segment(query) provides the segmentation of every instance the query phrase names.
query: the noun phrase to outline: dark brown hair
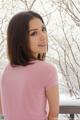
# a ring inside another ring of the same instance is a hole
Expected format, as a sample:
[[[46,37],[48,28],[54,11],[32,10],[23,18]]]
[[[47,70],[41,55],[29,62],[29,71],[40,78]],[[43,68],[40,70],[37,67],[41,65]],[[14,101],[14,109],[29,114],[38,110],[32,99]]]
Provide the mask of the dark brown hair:
[[[47,54],[44,53],[42,58],[40,58],[40,54],[39,53],[38,58],[36,58],[33,56],[31,51],[29,47],[29,31],[28,33],[29,29],[29,23],[31,19],[35,18],[35,17],[40,19],[42,22],[43,24],[44,22],[42,18],[38,13],[31,11],[26,11],[28,12],[24,11],[26,12],[21,12],[13,16],[9,23],[7,31],[7,43],[8,51],[8,55],[10,62],[11,65],[13,66],[20,65],[25,66],[31,63],[29,62],[32,60],[36,60],[36,59],[40,60],[44,60],[45,59],[45,55]]]

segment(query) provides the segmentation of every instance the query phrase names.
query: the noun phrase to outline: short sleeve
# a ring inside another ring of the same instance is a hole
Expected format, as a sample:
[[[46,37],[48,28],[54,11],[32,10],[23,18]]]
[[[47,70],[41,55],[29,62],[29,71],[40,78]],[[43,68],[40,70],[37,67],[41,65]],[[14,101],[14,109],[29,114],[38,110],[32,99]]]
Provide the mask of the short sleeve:
[[[58,77],[56,68],[52,66],[49,72],[49,74],[46,81],[45,87],[46,89],[51,86],[58,85]]]

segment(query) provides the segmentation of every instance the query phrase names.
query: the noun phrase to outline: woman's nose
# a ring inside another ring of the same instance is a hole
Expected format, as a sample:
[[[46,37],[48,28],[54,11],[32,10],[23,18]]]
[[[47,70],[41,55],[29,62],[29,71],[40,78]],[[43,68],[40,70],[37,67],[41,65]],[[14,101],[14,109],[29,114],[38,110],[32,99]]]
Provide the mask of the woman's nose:
[[[45,40],[46,36],[45,33],[41,32],[40,34],[40,38],[41,40]]]

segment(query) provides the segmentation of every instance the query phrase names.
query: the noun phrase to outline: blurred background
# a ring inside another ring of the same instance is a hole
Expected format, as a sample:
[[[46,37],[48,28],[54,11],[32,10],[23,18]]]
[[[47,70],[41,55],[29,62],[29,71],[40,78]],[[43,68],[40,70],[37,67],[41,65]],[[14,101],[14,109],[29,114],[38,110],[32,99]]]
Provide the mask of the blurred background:
[[[8,24],[12,16],[19,12],[23,11],[32,10],[37,11],[43,18],[45,22],[47,28],[49,44],[48,52],[46,57],[46,61],[51,62],[49,63],[54,64],[57,69],[58,73],[59,83],[60,94],[68,94],[71,98],[73,95],[76,99],[78,98],[79,100],[80,96],[80,0],[0,0],[0,73],[2,73],[3,72],[5,67],[9,61],[8,61],[6,45],[6,32]]]

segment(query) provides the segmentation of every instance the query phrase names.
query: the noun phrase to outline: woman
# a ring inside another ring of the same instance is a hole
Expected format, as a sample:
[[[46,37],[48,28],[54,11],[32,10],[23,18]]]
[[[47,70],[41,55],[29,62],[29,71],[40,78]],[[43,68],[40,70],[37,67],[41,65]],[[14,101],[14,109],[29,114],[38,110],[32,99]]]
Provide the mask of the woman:
[[[17,14],[13,17],[9,23],[7,33],[7,37],[8,55],[10,63],[11,64],[8,64],[4,71],[1,82],[2,90],[1,89],[2,100],[2,104],[3,114],[5,115],[6,119],[7,120],[57,120],[58,115],[59,111],[59,96],[58,87],[57,74],[55,69],[51,64],[47,63],[43,60],[45,60],[46,53],[48,49],[48,40],[46,28],[43,20],[41,16],[37,13],[32,11],[27,11],[29,12],[21,12]],[[48,99],[49,107],[49,112],[47,117],[46,105]]]

